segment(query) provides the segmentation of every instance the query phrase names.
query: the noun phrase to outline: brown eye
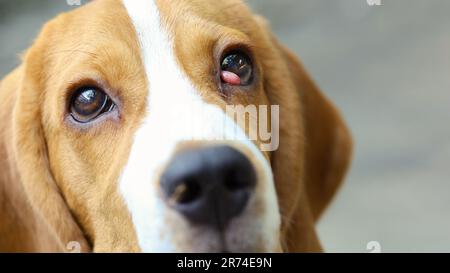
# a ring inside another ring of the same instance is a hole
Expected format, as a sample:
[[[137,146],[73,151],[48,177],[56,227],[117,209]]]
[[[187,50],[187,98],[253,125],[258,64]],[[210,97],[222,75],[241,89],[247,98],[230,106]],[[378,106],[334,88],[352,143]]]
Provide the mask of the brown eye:
[[[253,69],[251,61],[249,56],[242,52],[232,52],[224,57],[221,64],[221,78],[223,82],[232,85],[240,85],[244,86],[250,84],[253,77]]]
[[[73,96],[71,101],[70,108],[70,113],[73,118],[77,121],[81,123],[87,123],[95,119],[101,115],[105,113],[109,112],[114,109],[114,104],[110,98],[106,95],[104,91],[94,87],[83,87],[76,91]]]

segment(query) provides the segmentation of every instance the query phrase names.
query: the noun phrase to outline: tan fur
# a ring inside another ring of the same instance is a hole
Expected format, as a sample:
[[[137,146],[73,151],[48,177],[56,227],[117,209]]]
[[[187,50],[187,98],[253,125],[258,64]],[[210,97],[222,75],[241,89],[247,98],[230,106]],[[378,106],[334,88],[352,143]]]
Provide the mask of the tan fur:
[[[118,178],[127,158],[134,134],[144,116],[147,82],[134,29],[120,0],[99,0],[74,11],[60,16],[49,23],[26,55],[22,65],[1,82],[0,89],[0,170],[4,170],[0,175],[0,251],[64,251],[68,241],[79,241],[84,251],[110,252],[115,251],[135,252],[139,249],[128,211],[118,191]],[[157,0],[166,27],[174,36],[177,61],[196,86],[205,101],[224,107],[228,104],[280,105],[280,147],[277,151],[265,154],[272,164],[282,219],[282,249],[287,252],[322,251],[315,230],[315,223],[331,200],[343,179],[350,161],[352,145],[350,135],[339,113],[321,93],[294,56],[277,42],[262,19],[254,15],[239,0],[219,1],[191,0],[167,1]],[[75,126],[66,119],[67,101],[71,90],[86,83],[98,84],[118,98],[123,106],[119,116],[102,123],[95,130],[86,130]],[[237,45],[247,47],[256,61],[257,83],[250,96],[241,92],[225,99],[217,93],[217,69],[215,61],[223,50]]]

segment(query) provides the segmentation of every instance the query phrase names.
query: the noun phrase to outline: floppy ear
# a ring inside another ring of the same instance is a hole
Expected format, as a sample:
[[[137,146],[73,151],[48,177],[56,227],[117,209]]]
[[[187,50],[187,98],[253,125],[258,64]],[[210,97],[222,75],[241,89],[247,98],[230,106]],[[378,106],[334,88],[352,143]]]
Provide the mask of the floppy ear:
[[[315,223],[332,199],[344,177],[350,162],[352,146],[350,134],[337,110],[322,94],[294,55],[277,41],[269,29],[265,20],[259,16],[255,16],[256,21],[263,30],[262,37],[268,46],[264,48],[264,84],[266,92],[272,104],[280,105],[279,135],[280,143],[278,150],[272,152],[271,159],[282,219],[281,237],[284,250],[292,252],[317,252],[322,250],[315,229]]]
[[[303,107],[303,114],[305,145],[305,181],[307,194],[314,220],[317,221],[332,199],[343,181],[350,164],[352,155],[352,139],[349,131],[341,115],[334,105],[324,96],[316,85],[311,79],[294,54],[279,44],[278,46],[289,68],[291,76],[296,88],[296,92],[300,94]]]
[[[45,95],[45,68],[42,63],[47,47],[45,40],[46,35],[45,30],[33,47],[29,50],[24,59],[22,79],[17,88],[17,97],[13,115],[13,142],[17,168],[26,194],[33,208],[46,224],[50,230],[61,244],[61,250],[64,250],[69,242],[75,241],[79,243],[82,251],[89,251],[89,246],[81,230],[74,219],[68,207],[55,182],[49,166],[46,137],[43,127],[43,119],[41,110],[43,99]],[[41,234],[35,234],[37,238]]]

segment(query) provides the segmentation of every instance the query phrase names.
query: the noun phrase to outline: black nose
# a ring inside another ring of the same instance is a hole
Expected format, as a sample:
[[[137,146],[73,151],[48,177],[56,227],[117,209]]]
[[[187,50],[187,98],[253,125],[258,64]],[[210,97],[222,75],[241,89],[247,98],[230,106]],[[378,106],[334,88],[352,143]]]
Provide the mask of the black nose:
[[[192,222],[211,226],[222,230],[231,219],[237,216],[243,211],[256,184],[256,176],[254,168],[248,159],[241,153],[233,148],[226,146],[216,146],[181,152],[171,161],[161,178],[161,185],[170,205]]]

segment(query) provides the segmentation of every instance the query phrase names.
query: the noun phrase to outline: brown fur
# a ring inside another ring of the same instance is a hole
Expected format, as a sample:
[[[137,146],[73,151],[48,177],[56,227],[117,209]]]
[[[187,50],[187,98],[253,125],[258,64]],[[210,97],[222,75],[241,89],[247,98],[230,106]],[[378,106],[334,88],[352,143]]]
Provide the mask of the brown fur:
[[[0,241],[0,251],[63,251],[69,241],[81,241],[83,251],[139,251],[136,236],[123,200],[118,192],[117,179],[129,153],[132,137],[144,115],[147,84],[133,27],[122,5],[116,0],[96,1],[77,10],[60,16],[48,24],[26,55],[22,65],[2,81],[0,88]],[[315,230],[315,223],[331,200],[343,179],[350,161],[352,145],[350,135],[339,113],[321,93],[304,70],[295,56],[277,42],[262,19],[254,15],[239,1],[173,1],[169,4],[165,1],[159,0],[158,4],[165,24],[175,39],[175,50],[179,64],[200,91],[204,100],[223,107],[227,104],[265,104],[280,105],[280,149],[265,156],[271,160],[282,218],[282,249],[287,252],[322,251]],[[77,127],[64,118],[69,90],[86,83],[87,79],[101,85],[119,98],[124,107],[116,119],[106,121],[93,131]],[[215,92],[217,69],[213,60],[225,47],[244,46],[253,54],[258,75],[256,87],[251,96],[239,92],[225,100]]]

